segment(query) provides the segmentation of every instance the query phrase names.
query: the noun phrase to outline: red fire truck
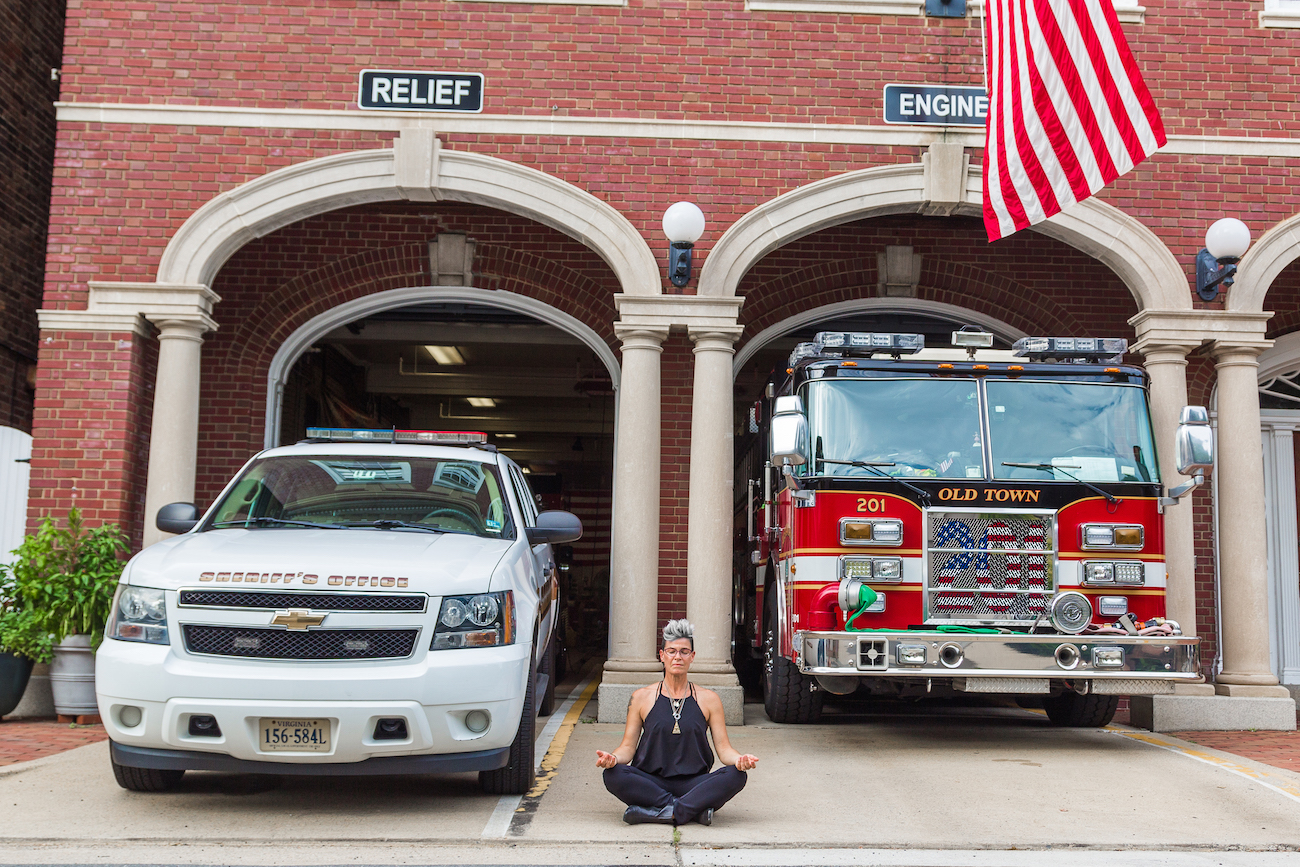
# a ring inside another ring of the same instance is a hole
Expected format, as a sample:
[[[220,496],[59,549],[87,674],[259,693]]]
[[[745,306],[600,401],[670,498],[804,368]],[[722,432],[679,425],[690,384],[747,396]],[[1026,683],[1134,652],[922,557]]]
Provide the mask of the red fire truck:
[[[1143,370],[1121,362],[1128,342],[1111,338],[1027,337],[1008,350],[994,350],[992,334],[966,329],[953,333],[954,348],[926,350],[920,334],[824,332],[795,348],[784,376],[775,376],[750,414],[750,439],[739,442],[738,488],[744,496],[735,609],[737,667],[760,670],[767,712],[774,721],[798,723],[818,720],[826,693],[913,697],[968,693],[1039,696],[1052,722],[1062,725],[1105,725],[1114,716],[1120,695],[1171,693],[1177,682],[1200,682],[1198,643],[1164,615],[1166,578],[1162,512],[1201,482],[1212,465],[1213,438],[1204,408],[1184,408],[1177,441],[1179,471],[1195,477],[1167,495],[1160,482]]]

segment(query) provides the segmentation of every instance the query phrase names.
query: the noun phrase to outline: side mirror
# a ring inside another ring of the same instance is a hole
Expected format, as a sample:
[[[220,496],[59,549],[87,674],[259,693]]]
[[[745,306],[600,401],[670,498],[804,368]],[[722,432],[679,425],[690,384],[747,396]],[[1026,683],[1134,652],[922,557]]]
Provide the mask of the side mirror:
[[[1200,475],[1209,473],[1213,470],[1214,456],[1214,440],[1213,433],[1205,407],[1197,406],[1187,406],[1182,410],[1176,436],[1177,472],[1184,475]]]
[[[192,503],[179,502],[166,505],[159,509],[156,519],[156,527],[163,532],[178,534],[186,533],[193,529],[199,521],[200,514],[196,506]]]
[[[795,395],[777,398],[770,424],[770,442],[772,463],[779,466],[787,462],[792,465],[801,465],[807,462],[807,453],[808,427],[801,399]]]
[[[581,520],[576,516],[566,511],[552,510],[541,512],[538,516],[536,526],[526,528],[526,534],[530,544],[562,544],[576,541],[581,538],[583,531]]]

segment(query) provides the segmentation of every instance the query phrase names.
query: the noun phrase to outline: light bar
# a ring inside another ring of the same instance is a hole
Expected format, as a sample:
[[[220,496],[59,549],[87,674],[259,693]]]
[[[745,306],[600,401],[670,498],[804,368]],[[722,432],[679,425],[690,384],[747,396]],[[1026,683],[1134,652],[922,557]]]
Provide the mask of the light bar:
[[[357,429],[312,427],[307,429],[306,434],[308,439],[336,442],[365,442],[411,444],[474,444],[487,442],[487,434],[483,432],[396,430],[386,429]]]
[[[1076,359],[1117,362],[1121,360],[1128,347],[1128,340],[1121,338],[1027,337],[1016,340],[1013,346],[1014,355],[1040,361],[1045,358],[1066,359]]]
[[[870,357],[875,354],[887,354],[897,356],[914,354],[924,349],[924,334],[877,332],[821,332],[816,334],[814,341],[798,344],[791,354],[789,361],[790,368],[804,359],[820,357],[838,357],[849,356]]]

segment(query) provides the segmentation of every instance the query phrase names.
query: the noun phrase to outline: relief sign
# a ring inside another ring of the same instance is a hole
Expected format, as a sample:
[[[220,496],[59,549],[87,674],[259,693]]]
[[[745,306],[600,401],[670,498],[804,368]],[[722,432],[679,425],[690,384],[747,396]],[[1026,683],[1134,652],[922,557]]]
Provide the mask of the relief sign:
[[[380,70],[363,70],[360,74],[358,97],[358,106],[363,109],[384,110],[481,112],[483,107],[484,75],[477,73],[430,72]]]

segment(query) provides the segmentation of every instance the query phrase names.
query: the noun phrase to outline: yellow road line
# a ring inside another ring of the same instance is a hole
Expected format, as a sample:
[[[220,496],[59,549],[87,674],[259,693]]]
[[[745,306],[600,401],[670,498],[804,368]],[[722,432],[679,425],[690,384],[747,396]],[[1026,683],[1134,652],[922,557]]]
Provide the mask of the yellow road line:
[[[1276,792],[1300,804],[1300,786],[1282,777],[1239,764],[1204,751],[1185,746],[1184,742],[1166,738],[1150,733],[1107,726],[1105,731],[1181,755],[1213,766],[1248,779]]]
[[[594,694],[599,685],[599,679],[593,678],[569,710],[557,731],[543,760],[533,788],[524,796],[524,800],[539,798],[548,788],[557,770],[570,738],[583,710]],[[525,809],[522,803],[516,812],[521,812]]]

